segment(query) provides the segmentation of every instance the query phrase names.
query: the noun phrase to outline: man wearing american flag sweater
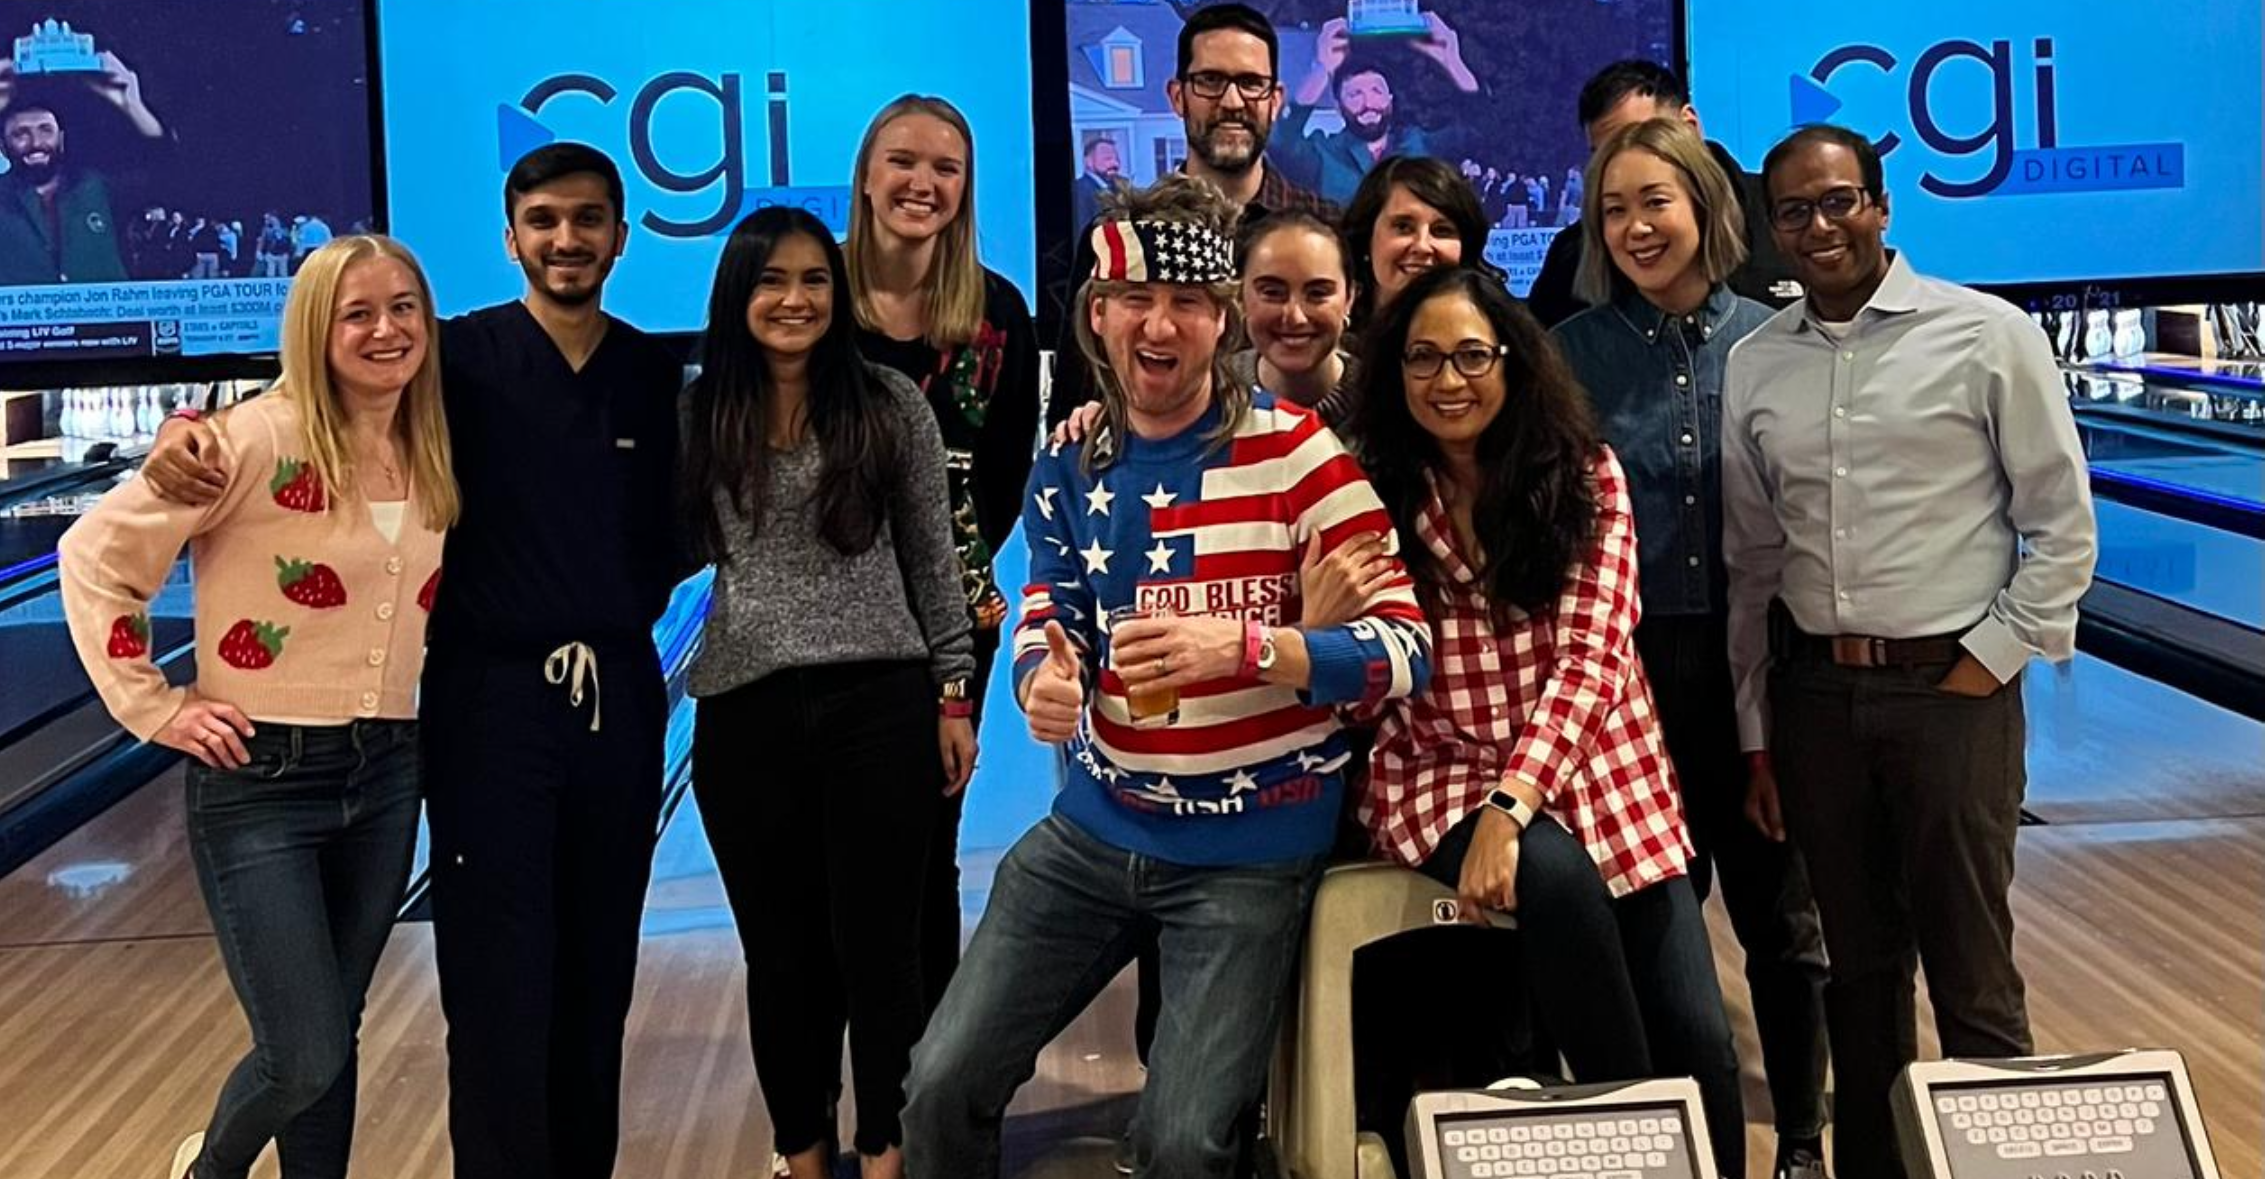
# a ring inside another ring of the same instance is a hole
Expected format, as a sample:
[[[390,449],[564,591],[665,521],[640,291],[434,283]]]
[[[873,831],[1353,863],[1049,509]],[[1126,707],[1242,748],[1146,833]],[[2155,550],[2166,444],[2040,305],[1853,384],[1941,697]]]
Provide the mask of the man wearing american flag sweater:
[[[1135,1174],[1162,1179],[1228,1175],[1236,1157],[1236,1117],[1257,1098],[1315,882],[1335,830],[1349,754],[1332,707],[1413,695],[1429,678],[1429,631],[1401,571],[1345,626],[1299,630],[1299,559],[1310,544],[1329,551],[1363,533],[1393,534],[1388,517],[1355,462],[1309,412],[1226,379],[1220,365],[1235,306],[1230,203],[1210,184],[1177,175],[1118,197],[1091,231],[1097,263],[1081,294],[1080,344],[1103,392],[1103,416],[1086,441],[1041,454],[1030,481],[1024,519],[1032,568],[1015,645],[1017,695],[1036,739],[1067,746],[1069,775],[1055,808],[999,864],[984,919],[914,1058],[905,1123],[907,1172],[919,1179],[996,1175],[1001,1116],[1043,1047],[1112,979],[1145,936],[1158,938],[1164,1008],[1133,1133]],[[1128,697],[1176,690],[1180,705],[1169,723],[1135,722]]]

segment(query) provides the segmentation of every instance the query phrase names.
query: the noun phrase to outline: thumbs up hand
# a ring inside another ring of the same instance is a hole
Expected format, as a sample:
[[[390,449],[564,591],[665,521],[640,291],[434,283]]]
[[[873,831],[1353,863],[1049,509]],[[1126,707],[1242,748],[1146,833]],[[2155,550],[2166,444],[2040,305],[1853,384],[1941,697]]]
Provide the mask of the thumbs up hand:
[[[1024,679],[1022,704],[1033,739],[1048,744],[1058,744],[1068,741],[1075,735],[1084,703],[1083,664],[1059,622],[1048,621],[1045,627],[1048,649],[1047,657]]]

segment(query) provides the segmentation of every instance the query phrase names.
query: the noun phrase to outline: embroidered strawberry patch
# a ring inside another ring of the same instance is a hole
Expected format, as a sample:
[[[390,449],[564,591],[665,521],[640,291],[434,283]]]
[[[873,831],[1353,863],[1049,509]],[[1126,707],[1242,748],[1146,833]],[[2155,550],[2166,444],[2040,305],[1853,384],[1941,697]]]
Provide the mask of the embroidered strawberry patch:
[[[278,555],[276,562],[278,569],[278,585],[285,597],[294,602],[317,609],[335,608],[347,604],[347,593],[335,570],[325,564],[290,560]]]
[[[107,655],[114,659],[136,659],[148,656],[150,645],[150,625],[146,613],[122,615],[113,621],[107,645]]]
[[[278,461],[276,472],[270,483],[271,495],[277,504],[289,510],[312,513],[322,512],[326,506],[326,495],[319,477],[310,464],[301,460],[283,459]]]
[[[224,663],[241,670],[259,670],[271,667],[282,652],[284,639],[289,633],[290,627],[277,627],[267,622],[256,622],[247,619],[236,622],[220,641],[217,652]]]

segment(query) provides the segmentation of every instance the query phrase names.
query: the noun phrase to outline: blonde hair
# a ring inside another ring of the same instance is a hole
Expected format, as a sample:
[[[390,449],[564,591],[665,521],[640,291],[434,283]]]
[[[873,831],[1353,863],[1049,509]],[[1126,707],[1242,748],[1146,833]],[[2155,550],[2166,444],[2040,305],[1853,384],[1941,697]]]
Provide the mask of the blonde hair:
[[[1231,241],[1240,213],[1222,191],[1208,181],[1173,172],[1146,189],[1123,186],[1101,195],[1099,219],[1188,223],[1202,226]],[[1102,414],[1085,447],[1082,459],[1087,470],[1100,469],[1113,461],[1130,427],[1130,404],[1091,323],[1093,301],[1123,294],[1133,284],[1085,277],[1071,306],[1076,340],[1100,394]],[[1202,285],[1227,318],[1211,367],[1212,396],[1222,411],[1219,426],[1204,439],[1214,447],[1229,441],[1253,403],[1251,389],[1233,378],[1228,362],[1232,342],[1240,338],[1242,322],[1239,282],[1230,281]]]
[[[440,339],[428,281],[412,253],[398,241],[377,235],[340,236],[311,252],[293,280],[286,303],[280,337],[282,373],[274,389],[298,409],[303,441],[330,506],[355,492],[356,474],[346,433],[346,413],[329,367],[329,343],[335,321],[338,292],[347,271],[359,262],[388,258],[401,262],[416,282],[426,337],[425,357],[404,391],[393,428],[407,456],[409,481],[427,527],[441,531],[456,522],[461,502],[453,474],[450,441],[441,400]]]
[[[1700,242],[1695,259],[1711,288],[1733,274],[1748,256],[1743,213],[1734,183],[1696,132],[1680,119],[1656,118],[1624,126],[1610,136],[1591,156],[1585,174],[1581,216],[1584,248],[1575,284],[1575,293],[1593,305],[1611,301],[1616,270],[1604,237],[1602,210],[1605,171],[1616,157],[1630,150],[1643,150],[1673,167],[1695,209]]]
[[[970,124],[955,106],[941,97],[906,94],[886,105],[868,125],[856,155],[853,172],[853,208],[844,247],[851,293],[851,304],[858,326],[878,331],[880,320],[869,299],[879,261],[877,215],[866,189],[867,174],[881,130],[903,118],[924,114],[946,123],[958,133],[967,153],[962,200],[956,216],[940,233],[925,284],[925,341],[939,351],[972,342],[981,328],[985,307],[985,275],[978,253],[974,220],[976,193],[975,149]]]

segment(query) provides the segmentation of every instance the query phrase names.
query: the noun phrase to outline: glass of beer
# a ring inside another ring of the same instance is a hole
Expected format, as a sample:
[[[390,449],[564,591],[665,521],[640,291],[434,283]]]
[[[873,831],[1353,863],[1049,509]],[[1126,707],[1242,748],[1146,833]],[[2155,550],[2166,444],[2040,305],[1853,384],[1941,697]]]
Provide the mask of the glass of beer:
[[[1166,727],[1178,720],[1179,693],[1176,687],[1142,690],[1135,690],[1128,686],[1126,699],[1133,726],[1136,730]],[[1146,619],[1175,618],[1175,611],[1162,607],[1143,608],[1129,608],[1111,612],[1110,620],[1112,629],[1123,622]],[[1121,678],[1125,670],[1121,665],[1118,669]]]

